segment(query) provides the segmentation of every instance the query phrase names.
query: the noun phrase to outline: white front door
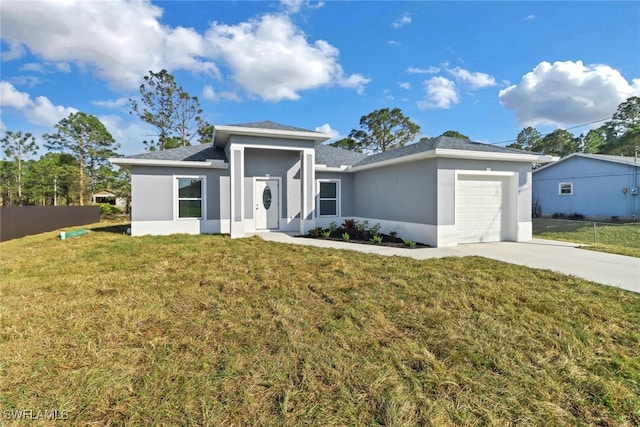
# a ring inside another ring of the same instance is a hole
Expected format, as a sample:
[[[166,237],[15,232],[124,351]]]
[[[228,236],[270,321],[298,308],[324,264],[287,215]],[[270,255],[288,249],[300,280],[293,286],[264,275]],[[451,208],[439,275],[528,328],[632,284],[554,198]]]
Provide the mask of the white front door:
[[[255,209],[254,213],[256,230],[279,229],[279,181],[274,179],[257,179],[255,182],[254,199]]]

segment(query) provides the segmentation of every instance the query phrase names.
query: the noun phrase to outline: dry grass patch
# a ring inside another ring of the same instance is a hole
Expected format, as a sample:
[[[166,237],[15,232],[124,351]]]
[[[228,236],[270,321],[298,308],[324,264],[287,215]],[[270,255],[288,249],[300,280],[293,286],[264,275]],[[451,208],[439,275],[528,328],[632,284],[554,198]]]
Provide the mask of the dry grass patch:
[[[0,386],[0,406],[4,409],[65,410],[74,424],[221,425],[484,425],[488,424],[549,425],[577,424],[634,425],[640,422],[640,295],[545,271],[534,270],[475,257],[422,261],[264,242],[258,238],[233,240],[222,236],[129,237],[117,234],[93,232],[86,236],[61,242],[51,233],[0,244],[2,276],[0,361],[4,380]]]

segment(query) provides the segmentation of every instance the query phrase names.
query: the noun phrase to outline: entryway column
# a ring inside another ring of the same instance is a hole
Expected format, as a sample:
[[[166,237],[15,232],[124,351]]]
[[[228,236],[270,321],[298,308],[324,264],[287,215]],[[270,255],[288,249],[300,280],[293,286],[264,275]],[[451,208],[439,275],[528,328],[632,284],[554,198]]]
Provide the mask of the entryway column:
[[[311,229],[315,227],[315,154],[315,149],[304,149],[301,154],[301,200],[300,223],[300,233],[305,234]]]
[[[230,151],[230,222],[231,222],[230,233],[231,238],[244,237],[244,147],[232,147]]]

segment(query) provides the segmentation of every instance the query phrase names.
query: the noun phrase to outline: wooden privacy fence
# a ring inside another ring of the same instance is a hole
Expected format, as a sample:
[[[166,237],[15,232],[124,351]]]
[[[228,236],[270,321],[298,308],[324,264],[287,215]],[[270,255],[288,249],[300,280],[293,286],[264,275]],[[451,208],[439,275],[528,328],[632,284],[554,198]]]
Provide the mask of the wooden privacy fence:
[[[100,221],[100,208],[97,206],[2,206],[0,209],[0,242],[54,230],[61,228],[95,223]]]

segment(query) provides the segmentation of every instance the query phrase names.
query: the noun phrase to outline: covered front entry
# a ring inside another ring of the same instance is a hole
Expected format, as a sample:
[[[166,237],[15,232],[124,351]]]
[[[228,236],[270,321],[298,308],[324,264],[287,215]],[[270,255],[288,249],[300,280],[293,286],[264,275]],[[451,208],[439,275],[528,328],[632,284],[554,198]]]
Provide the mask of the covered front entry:
[[[256,179],[254,186],[254,199],[255,207],[254,215],[255,221],[255,230],[279,229],[280,208],[279,197],[279,181],[275,179]]]
[[[510,180],[508,176],[476,175],[462,175],[458,176],[456,185],[455,210],[455,217],[458,243],[491,242],[509,240],[511,236],[510,232],[513,222],[512,198],[510,188]]]

